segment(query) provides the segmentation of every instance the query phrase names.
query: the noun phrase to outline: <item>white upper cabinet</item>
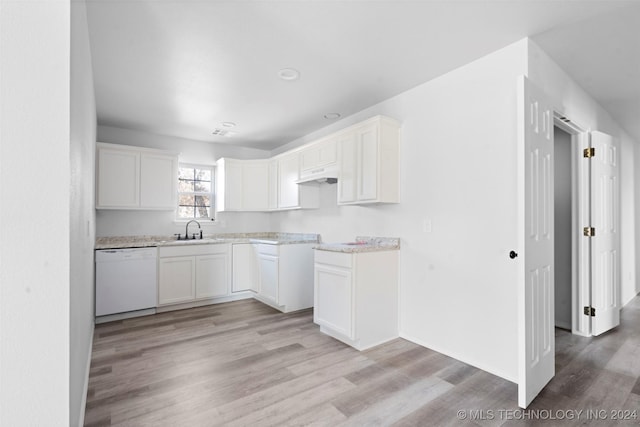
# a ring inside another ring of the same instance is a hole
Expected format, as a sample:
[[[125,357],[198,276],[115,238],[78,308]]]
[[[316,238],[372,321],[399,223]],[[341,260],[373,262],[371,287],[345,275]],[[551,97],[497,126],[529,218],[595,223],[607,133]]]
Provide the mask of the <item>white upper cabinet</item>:
[[[337,194],[339,204],[349,203],[357,201],[357,155],[356,132],[344,132],[338,139],[338,144],[340,156],[340,163]]]
[[[264,211],[268,210],[269,194],[269,186],[268,182],[269,172],[269,162],[265,160],[249,161],[244,162],[243,167],[243,210],[254,211]]]
[[[278,160],[273,159],[268,162],[268,206],[269,210],[278,210]]]
[[[277,185],[271,187],[271,191],[276,193],[277,206],[274,210],[280,210],[310,208],[319,208],[319,189],[317,183],[302,185],[296,183],[300,176],[300,152],[296,151],[277,158]]]
[[[313,143],[300,151],[300,178],[302,179],[308,176],[311,176],[321,172],[330,167],[337,165],[337,141],[335,137],[329,137]]]
[[[344,131],[338,138],[338,145],[340,156],[338,186],[338,204],[395,203],[399,203],[399,125],[395,120],[381,116],[377,116]]]
[[[216,211],[267,211],[269,207],[269,160],[240,160],[221,158],[216,163]]]
[[[299,207],[299,186],[295,183],[299,178],[299,160],[298,153],[293,153],[295,154],[288,155],[279,159],[278,166],[278,172],[279,176],[278,183],[278,208],[283,209]]]
[[[177,158],[171,155],[161,154],[141,153],[140,160],[140,205],[144,207],[161,209],[166,208],[174,209],[176,206],[177,184]]]
[[[114,144],[98,143],[97,150],[96,209],[139,209],[172,210],[176,208],[177,186],[177,176],[178,154],[155,150]]]

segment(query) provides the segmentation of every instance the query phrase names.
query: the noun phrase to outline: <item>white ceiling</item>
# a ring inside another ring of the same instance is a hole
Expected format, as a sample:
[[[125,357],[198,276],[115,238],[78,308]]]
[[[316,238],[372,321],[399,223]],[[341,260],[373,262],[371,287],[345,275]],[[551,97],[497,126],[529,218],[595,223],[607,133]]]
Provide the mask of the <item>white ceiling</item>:
[[[499,0],[449,1],[334,1],[88,0],[88,14],[99,124],[200,140],[225,143],[270,150],[331,123],[323,115],[336,112],[346,117],[529,35],[605,107],[640,142],[640,3],[636,1],[538,1]],[[293,83],[278,79],[278,71],[288,66],[300,70],[301,78]],[[231,138],[211,135],[225,120],[237,123]]]

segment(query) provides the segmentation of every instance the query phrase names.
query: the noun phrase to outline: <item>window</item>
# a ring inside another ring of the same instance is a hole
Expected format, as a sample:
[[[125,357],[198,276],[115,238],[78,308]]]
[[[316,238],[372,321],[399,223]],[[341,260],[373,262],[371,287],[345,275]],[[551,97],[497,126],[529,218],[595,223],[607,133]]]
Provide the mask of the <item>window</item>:
[[[213,219],[213,199],[214,177],[213,168],[209,166],[180,164],[179,168],[178,177],[178,200],[177,219]]]

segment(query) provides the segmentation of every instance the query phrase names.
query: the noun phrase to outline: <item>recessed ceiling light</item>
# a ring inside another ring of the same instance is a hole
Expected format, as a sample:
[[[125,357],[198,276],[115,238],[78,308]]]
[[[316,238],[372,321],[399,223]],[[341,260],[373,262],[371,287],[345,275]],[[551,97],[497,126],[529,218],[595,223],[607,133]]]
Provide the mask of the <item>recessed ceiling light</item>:
[[[298,80],[300,76],[300,72],[298,70],[291,68],[284,68],[278,71],[278,75],[282,80],[289,81],[293,81]]]
[[[338,113],[328,113],[324,115],[324,118],[330,120],[334,120],[339,118],[342,116]]]
[[[226,128],[232,128],[236,126],[237,125],[233,122],[228,122],[228,121],[226,122],[222,122],[221,125]]]

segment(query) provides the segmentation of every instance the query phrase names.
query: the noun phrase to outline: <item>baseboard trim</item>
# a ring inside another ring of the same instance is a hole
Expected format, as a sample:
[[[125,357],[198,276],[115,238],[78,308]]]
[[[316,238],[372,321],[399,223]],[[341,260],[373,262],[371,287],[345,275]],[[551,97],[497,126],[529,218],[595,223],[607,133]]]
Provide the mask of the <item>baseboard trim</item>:
[[[483,364],[464,358],[457,354],[432,346],[425,342],[412,336],[401,333],[400,337],[407,340],[452,358],[467,364],[511,382],[518,384],[517,376],[515,377],[509,375],[505,372],[489,368]]]

